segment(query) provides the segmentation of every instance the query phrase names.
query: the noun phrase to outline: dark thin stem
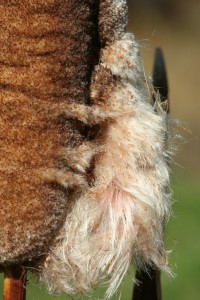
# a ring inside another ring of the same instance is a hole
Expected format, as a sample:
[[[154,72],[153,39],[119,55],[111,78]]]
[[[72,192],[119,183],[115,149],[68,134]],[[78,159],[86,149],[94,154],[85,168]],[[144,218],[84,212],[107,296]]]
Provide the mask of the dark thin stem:
[[[10,266],[4,269],[4,289],[3,300],[25,300],[26,298],[26,289],[27,273],[25,269],[19,266]]]
[[[164,57],[163,52],[161,48],[156,48],[155,53],[153,71],[153,84],[155,91],[159,93],[161,101],[164,101],[168,99],[168,84],[167,75]]]
[[[148,273],[141,271],[142,272],[137,271],[136,276],[136,278],[139,284],[135,284],[134,291],[133,300],[161,300],[161,291],[160,276],[160,272],[156,270],[150,269]]]
[[[150,268],[148,271],[148,273],[144,271],[136,271],[136,280],[139,284],[135,284],[134,289],[133,300],[162,300],[161,289],[160,271]],[[163,53],[161,48],[156,48],[155,53],[154,63],[153,70],[153,85],[156,92],[159,93],[161,101],[163,102],[168,99],[168,85],[166,68]],[[169,113],[169,102],[166,108],[167,113]]]

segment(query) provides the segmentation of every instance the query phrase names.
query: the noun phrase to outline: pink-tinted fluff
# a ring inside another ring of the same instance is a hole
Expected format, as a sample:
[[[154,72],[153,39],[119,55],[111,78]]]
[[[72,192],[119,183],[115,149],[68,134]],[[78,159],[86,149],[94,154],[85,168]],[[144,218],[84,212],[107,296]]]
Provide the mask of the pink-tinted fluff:
[[[86,293],[98,284],[107,284],[108,288],[105,297],[110,298],[119,286],[132,261],[140,268],[150,265],[163,270],[167,270],[166,262],[166,254],[163,244],[163,227],[169,215],[170,202],[168,161],[169,156],[166,138],[167,134],[167,117],[158,100],[156,109],[151,105],[152,91],[151,82],[147,83],[137,45],[132,34],[125,32],[127,13],[126,0],[100,0],[99,33],[102,46],[100,56],[100,60],[93,73],[90,90],[91,100],[91,106],[77,104],[65,110],[65,114],[70,116],[75,112],[78,119],[86,124],[98,124],[99,128],[98,134],[95,139],[80,146],[79,150],[71,155],[73,167],[84,173],[91,162],[93,167],[92,178],[88,187],[83,186],[79,195],[71,211],[67,216],[51,250],[47,256],[41,270],[41,278],[46,284],[50,290],[64,291],[70,295]]]

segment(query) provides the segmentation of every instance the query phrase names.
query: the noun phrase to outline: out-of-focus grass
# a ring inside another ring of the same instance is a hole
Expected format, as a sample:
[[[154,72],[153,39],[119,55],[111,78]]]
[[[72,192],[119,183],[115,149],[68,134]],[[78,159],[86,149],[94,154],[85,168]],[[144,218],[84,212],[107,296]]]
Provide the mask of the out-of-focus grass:
[[[172,299],[177,299],[186,300],[190,299],[195,300],[199,299],[200,291],[200,278],[199,274],[200,266],[200,180],[195,182],[191,182],[179,179],[177,182],[174,182],[174,198],[175,202],[173,206],[174,215],[171,219],[167,228],[167,240],[168,248],[172,249],[171,262],[172,269],[176,275],[175,278],[170,280],[163,275],[163,300]]]
[[[200,282],[199,272],[200,268],[200,236],[199,232],[200,226],[200,185],[196,182],[189,182],[182,179],[174,180],[172,187],[174,191],[174,196],[173,215],[167,228],[166,237],[166,241],[168,248],[173,250],[170,259],[170,263],[174,272],[176,274],[175,278],[169,278],[165,275],[162,275],[162,280],[163,300],[174,299],[189,300],[187,299],[198,300],[199,298]],[[53,296],[48,295],[45,289],[39,286],[32,276],[30,276],[27,292],[27,300],[67,300],[72,298],[65,296]],[[122,291],[121,300],[131,300],[133,281],[133,270],[131,270],[124,280]],[[104,299],[104,289],[99,289],[89,297],[79,297],[78,300],[95,299]],[[119,294],[113,297],[113,300],[119,299]],[[2,297],[2,289],[1,287],[0,298]],[[1,277],[1,285],[2,283],[2,275]]]

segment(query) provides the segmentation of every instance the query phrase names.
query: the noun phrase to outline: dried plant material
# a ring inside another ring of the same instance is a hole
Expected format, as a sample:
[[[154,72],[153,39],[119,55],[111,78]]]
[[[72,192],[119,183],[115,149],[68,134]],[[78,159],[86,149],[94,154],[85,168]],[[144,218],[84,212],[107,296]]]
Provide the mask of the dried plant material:
[[[64,109],[68,110],[69,103],[81,103],[85,105],[89,100],[89,88],[92,69],[97,59],[96,48],[98,44],[96,23],[98,7],[93,1],[86,1],[82,4],[75,1],[48,0],[43,1],[22,0],[18,1],[0,1],[0,124],[0,154],[0,218],[1,222],[0,239],[0,263],[12,263],[30,261],[48,252],[49,248],[74,200],[74,191],[83,185],[87,185],[86,178],[72,170],[68,159],[77,147],[81,147],[86,138],[84,133],[86,126],[77,121],[76,115],[72,120],[63,115]],[[57,113],[59,107],[63,105],[66,107]]]
[[[63,291],[70,295],[87,293],[97,284],[109,284],[105,297],[110,298],[119,286],[132,260],[138,267],[145,268],[148,264],[167,271],[163,238],[163,226],[169,214],[169,175],[167,162],[169,154],[166,144],[166,115],[158,103],[156,111],[151,104],[152,92],[151,84],[146,81],[136,42],[132,34],[126,33],[127,7],[125,0],[76,1],[48,1],[25,1],[15,2],[10,6],[3,4],[0,13],[5,16],[2,34],[8,41],[5,47],[13,45],[13,61],[6,51],[0,51],[2,56],[0,101],[3,112],[1,119],[2,126],[1,133],[4,141],[1,145],[0,172],[1,184],[1,219],[4,223],[4,237],[0,245],[0,263],[32,261],[39,257],[38,274],[50,291]],[[19,10],[20,14],[14,15],[15,8]],[[20,55],[23,49],[24,56]]]

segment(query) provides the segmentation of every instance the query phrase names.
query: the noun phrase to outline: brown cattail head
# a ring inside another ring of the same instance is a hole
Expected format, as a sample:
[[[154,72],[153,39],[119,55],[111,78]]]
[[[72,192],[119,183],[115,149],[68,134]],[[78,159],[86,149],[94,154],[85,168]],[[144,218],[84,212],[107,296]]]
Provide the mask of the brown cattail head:
[[[72,116],[73,120],[57,111],[57,107],[64,106],[74,102],[84,104],[89,103],[89,88],[92,70],[97,62],[99,50],[97,27],[98,1],[54,0],[38,1],[34,0],[0,1],[0,153],[0,263],[8,263],[29,260],[46,253],[52,240],[56,235],[71,205],[74,193],[80,184],[86,185],[85,178],[78,179],[78,175],[71,169],[63,152],[63,148],[72,149],[78,146],[86,139],[87,127],[79,122]],[[65,173],[65,178],[61,176]]]
[[[163,241],[163,225],[169,214],[169,182],[167,137],[166,114],[157,100],[155,110],[151,103],[153,90],[144,73],[137,45],[132,34],[126,33],[127,19],[127,6],[125,0],[43,1],[12,1],[8,2],[0,0],[0,42],[0,98],[1,120],[0,197],[1,237],[0,242],[0,263],[18,263],[30,260],[39,268],[38,274],[50,290],[64,291],[71,295],[90,291],[94,285],[106,282],[110,284],[105,297],[111,297],[121,282],[132,260],[139,268],[146,268],[147,264],[167,271]]]

